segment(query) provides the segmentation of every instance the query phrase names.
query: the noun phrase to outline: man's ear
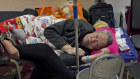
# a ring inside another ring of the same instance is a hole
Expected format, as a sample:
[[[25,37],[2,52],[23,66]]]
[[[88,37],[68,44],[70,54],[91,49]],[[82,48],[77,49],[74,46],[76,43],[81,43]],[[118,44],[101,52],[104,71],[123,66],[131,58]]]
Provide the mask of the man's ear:
[[[101,31],[107,33],[109,31],[105,30],[103,31]]]

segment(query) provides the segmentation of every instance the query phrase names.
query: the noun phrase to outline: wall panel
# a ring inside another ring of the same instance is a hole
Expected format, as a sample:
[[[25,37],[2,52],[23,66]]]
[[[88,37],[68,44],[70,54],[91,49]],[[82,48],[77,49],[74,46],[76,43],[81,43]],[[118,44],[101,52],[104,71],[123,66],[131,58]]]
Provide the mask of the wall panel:
[[[25,8],[33,8],[45,6],[53,6],[54,8],[58,5],[60,4],[61,0],[0,0],[0,11],[14,11],[23,10]],[[89,7],[94,4],[94,0],[80,0],[83,7],[84,7],[87,11]]]

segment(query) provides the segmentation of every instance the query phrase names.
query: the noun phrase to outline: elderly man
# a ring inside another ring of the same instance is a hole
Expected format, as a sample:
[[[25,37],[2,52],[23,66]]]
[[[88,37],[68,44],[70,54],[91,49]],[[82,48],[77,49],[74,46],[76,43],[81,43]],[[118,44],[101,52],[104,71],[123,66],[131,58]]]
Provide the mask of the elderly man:
[[[58,49],[61,49],[65,52],[60,55],[60,59],[62,59],[66,65],[75,65],[76,61],[75,60],[76,58],[75,53],[76,55],[75,48],[75,37],[74,24],[74,20],[70,19],[63,21],[52,25],[46,28],[44,32],[44,36]],[[79,49],[78,54],[80,55],[80,59],[79,59],[81,64],[85,62],[93,61],[93,60],[101,55],[106,52],[106,50],[102,50],[102,53],[91,56],[89,56],[89,60],[87,60],[86,55],[90,55],[92,52],[92,50],[100,49],[105,47],[111,44],[112,42],[112,37],[110,33],[109,32],[99,31],[95,31],[94,27],[87,22],[83,20],[79,19],[78,21],[79,35]]]

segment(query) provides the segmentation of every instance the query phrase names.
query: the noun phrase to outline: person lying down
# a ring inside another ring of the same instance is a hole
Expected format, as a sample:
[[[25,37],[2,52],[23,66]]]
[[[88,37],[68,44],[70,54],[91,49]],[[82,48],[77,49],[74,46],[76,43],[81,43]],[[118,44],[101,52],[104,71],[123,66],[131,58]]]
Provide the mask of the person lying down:
[[[112,37],[113,34],[112,33],[111,28],[107,27],[108,25],[104,22],[102,20],[102,25],[101,22],[97,22],[94,26],[94,27],[90,24],[87,22],[83,20],[79,19],[78,21],[79,33],[79,43],[78,54],[80,55],[79,59],[80,63],[81,64],[93,61],[96,58],[100,56],[105,54],[109,54],[111,52],[111,54],[118,54],[117,52],[113,53],[112,52],[115,51],[110,47],[114,47],[114,48],[115,49],[117,49],[117,46],[115,43],[114,36]],[[44,32],[44,36],[58,49],[64,50],[62,51],[64,52],[60,54],[60,58],[65,64],[69,66],[77,64],[76,63],[76,59],[75,44],[75,40],[74,21],[72,19],[68,19],[68,20],[57,23],[50,26],[46,28]],[[106,28],[111,29],[108,31],[107,29],[106,31],[100,30],[103,28]],[[98,50],[101,49],[99,54],[99,51]],[[104,26],[104,27],[101,28],[101,26]],[[106,24],[105,27],[104,25],[105,24]],[[115,45],[116,46],[116,47],[113,46]],[[99,26],[98,28],[96,27]],[[87,56],[88,55],[90,56]]]
[[[58,79],[76,79],[75,73],[71,72],[67,67],[66,65],[75,65],[76,61],[75,62],[76,58],[75,46],[75,40],[74,42],[75,37],[74,27],[74,21],[73,19],[69,19],[67,20],[53,24],[46,28],[45,28],[44,32],[44,36],[58,49],[64,50],[63,51],[63,53],[58,57],[56,53],[54,51],[50,46],[44,43],[29,44],[13,46],[9,41],[10,40],[3,40],[3,43],[8,52],[10,57],[14,59],[22,59],[31,61],[35,64],[35,68],[30,78],[31,79],[50,79],[49,74],[52,73],[56,75],[57,75]],[[112,43],[113,40],[108,38],[112,38],[112,35],[107,31],[96,31],[94,27],[92,25],[85,21],[81,19],[78,19],[79,35],[79,44],[78,53],[80,56],[79,58],[80,64],[91,62],[98,57],[111,52],[111,49],[110,52],[103,51],[103,49],[107,46],[109,47]],[[98,50],[101,49],[101,52],[91,55],[93,50]],[[88,57],[86,56],[89,55]]]
[[[99,50],[92,50],[94,51],[90,54],[92,55],[96,54],[100,52],[102,52],[110,54],[114,54],[119,55],[118,51],[119,51],[118,43],[117,42],[115,36],[115,31],[116,33],[115,28],[110,28],[108,24],[106,22],[99,20],[93,25],[95,27],[96,31],[107,31],[111,34],[112,38],[110,36],[109,39],[112,39],[112,44],[106,47]]]

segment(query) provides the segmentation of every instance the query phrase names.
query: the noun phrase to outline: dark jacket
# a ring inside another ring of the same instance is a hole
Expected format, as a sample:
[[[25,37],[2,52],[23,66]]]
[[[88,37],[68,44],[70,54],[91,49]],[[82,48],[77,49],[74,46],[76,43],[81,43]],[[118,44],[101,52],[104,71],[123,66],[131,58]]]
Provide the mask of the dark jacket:
[[[69,19],[61,22],[59,22],[48,27],[44,30],[44,35],[52,44],[56,46],[56,48],[61,49],[64,45],[69,44],[73,47],[75,47],[75,32],[74,28],[75,29],[74,25],[74,21],[73,19]],[[83,38],[86,34],[94,32],[95,30],[93,26],[87,22],[81,19],[78,19],[79,36],[79,47],[83,49],[83,50],[87,50],[86,48],[80,45],[81,42]]]

